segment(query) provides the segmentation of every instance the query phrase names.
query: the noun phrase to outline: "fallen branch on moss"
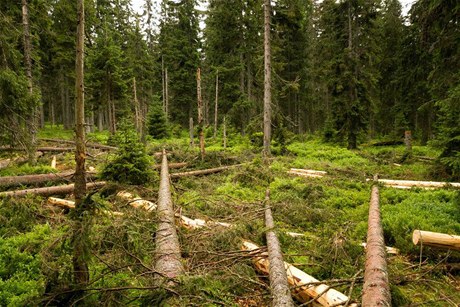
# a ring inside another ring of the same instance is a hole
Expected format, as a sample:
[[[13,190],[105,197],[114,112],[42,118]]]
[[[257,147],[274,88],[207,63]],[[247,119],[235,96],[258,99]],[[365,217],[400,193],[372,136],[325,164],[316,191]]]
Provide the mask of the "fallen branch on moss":
[[[328,173],[324,171],[311,170],[305,169],[303,169],[291,168],[288,172],[288,174],[290,174],[305,177],[316,178],[320,178],[326,175]]]
[[[434,232],[419,230],[414,230],[412,238],[414,245],[430,246],[435,247],[454,250],[460,250],[460,236]]]
[[[202,170],[200,170],[185,172],[172,173],[170,174],[170,178],[179,178],[191,176],[197,176],[211,174],[220,172],[237,167],[244,165],[242,164],[237,164],[235,165],[225,166],[214,168]]]
[[[313,303],[321,304],[323,306],[344,306],[350,300],[347,296],[340,292],[330,287],[292,265],[286,262],[284,262],[285,267],[289,284],[291,288],[292,295],[301,303],[309,302],[311,299],[315,299]],[[268,275],[269,267],[269,261],[267,258],[267,253],[260,253],[260,248],[254,243],[247,241],[243,241],[242,250],[250,252],[254,259],[254,264],[259,271]],[[355,302],[347,305],[353,307],[358,306]]]
[[[39,183],[71,181],[74,175],[74,171],[65,171],[67,172],[56,173],[42,174],[38,174],[18,176],[10,176],[0,177],[0,186],[2,187],[22,185],[39,184]],[[94,172],[86,172],[87,179],[94,179],[97,173]]]
[[[0,192],[0,197],[7,197],[9,196],[14,197],[18,197],[25,196],[29,194],[44,196],[61,195],[73,193],[74,188],[74,184],[68,184],[70,185],[65,185],[49,187],[29,189],[3,192]],[[106,183],[104,180],[99,182],[87,183],[87,189],[94,189],[99,188],[105,185]]]

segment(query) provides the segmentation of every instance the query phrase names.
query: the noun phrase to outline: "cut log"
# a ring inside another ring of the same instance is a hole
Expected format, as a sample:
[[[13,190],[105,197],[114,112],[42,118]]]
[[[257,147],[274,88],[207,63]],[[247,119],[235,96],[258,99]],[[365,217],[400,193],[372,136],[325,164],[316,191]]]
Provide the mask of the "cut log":
[[[314,299],[314,302],[323,306],[344,306],[350,300],[347,296],[336,290],[331,288],[325,284],[322,284],[315,278],[302,271],[296,267],[286,262],[284,264],[289,284],[292,288],[292,294],[299,302],[304,303]],[[254,263],[257,269],[264,274],[269,274],[269,261],[267,258],[267,253],[255,253],[261,249],[255,244],[248,241],[243,241],[242,249],[254,253],[253,255]],[[354,303],[351,303],[347,306],[356,307],[359,306]]]
[[[23,185],[27,185],[43,183],[48,182],[58,182],[71,181],[74,175],[74,171],[68,171],[66,172],[57,173],[41,174],[32,175],[14,176],[10,176],[0,177],[0,187]],[[87,179],[91,179],[95,178],[96,174],[95,172],[86,172],[87,176]]]
[[[86,142],[86,147],[95,148],[105,150],[116,150],[119,148],[112,146],[111,146],[95,143],[88,142],[87,144]],[[69,140],[60,139],[44,138],[40,138],[39,140],[47,142],[52,142],[62,144],[75,144],[75,141]]]
[[[460,236],[456,235],[452,235],[427,231],[419,230],[414,230],[412,238],[414,245],[419,245],[436,247],[446,249],[456,250],[460,250]]]
[[[141,208],[147,211],[151,211],[156,210],[157,206],[156,204],[150,201],[146,200],[132,194],[132,193],[125,191],[123,191],[118,193],[117,192],[117,196],[129,202],[130,205],[135,208]]]
[[[386,253],[389,254],[398,255],[400,253],[399,249],[393,247],[385,246]],[[367,243],[361,243],[360,245],[365,249],[367,249]]]
[[[51,168],[56,169],[56,155],[53,155],[53,157],[51,163]]]
[[[169,174],[171,178],[178,178],[190,176],[197,176],[211,174],[224,171],[232,168],[241,166],[244,164],[235,164],[237,165],[225,166],[210,169],[200,170],[185,172],[181,172]]]
[[[316,170],[304,169],[292,168],[289,170],[296,172],[298,172],[310,174],[322,175],[326,175],[327,173],[326,171],[322,171]]]
[[[383,234],[383,230],[381,220],[379,200],[379,190],[376,184],[372,188],[369,212],[367,239],[366,258],[362,302],[362,306],[391,306],[391,299],[386,258],[386,253]]]
[[[75,207],[75,202],[73,201],[58,198],[50,197],[46,200],[49,205],[52,205],[67,209],[74,209]],[[121,216],[125,215],[121,212],[106,210],[101,210],[99,211],[107,215],[116,216]]]
[[[179,162],[181,163],[171,163],[167,166],[169,166],[169,169],[174,169],[183,168],[188,166],[188,163],[184,162]],[[156,170],[160,170],[161,169],[161,165],[155,165],[152,167]]]
[[[288,284],[286,271],[284,266],[284,262],[279,241],[274,230],[275,227],[270,206],[270,190],[267,188],[265,198],[265,224],[267,229],[266,236],[268,252],[269,268],[269,274],[270,286],[272,297],[272,306],[294,306]]]
[[[320,178],[327,174],[327,172],[323,171],[309,170],[303,169],[299,169],[291,168],[288,172],[288,174],[305,177],[314,178]]]
[[[447,187],[451,186],[456,188],[460,188],[460,183],[450,182],[444,182],[424,181],[402,180],[379,179],[378,178],[378,182],[390,187],[407,187],[408,190],[412,187],[431,188],[440,188]],[[367,179],[367,181],[371,181],[371,179]]]
[[[172,285],[172,280],[165,280],[165,277],[171,279],[176,278],[182,274],[183,274],[184,270],[181,259],[180,245],[175,227],[174,212],[170,188],[170,183],[168,165],[166,151],[163,149],[162,165],[161,169],[159,193],[157,211],[159,222],[155,238],[156,248],[156,256],[155,271],[161,274],[156,276],[156,278],[160,283],[165,282],[169,285]]]
[[[25,196],[31,194],[44,196],[57,195],[61,195],[73,193],[74,188],[74,184],[68,184],[70,185],[65,185],[49,187],[29,189],[4,192],[0,192],[0,197],[8,197],[6,196],[17,197]],[[103,186],[107,183],[103,181],[99,182],[87,183],[87,189],[95,189]]]

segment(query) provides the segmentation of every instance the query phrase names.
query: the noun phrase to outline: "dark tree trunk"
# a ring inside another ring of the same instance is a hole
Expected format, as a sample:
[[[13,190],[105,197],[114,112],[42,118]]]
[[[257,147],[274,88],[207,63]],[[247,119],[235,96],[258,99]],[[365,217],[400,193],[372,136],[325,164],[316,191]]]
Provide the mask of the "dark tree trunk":
[[[270,143],[271,139],[271,56],[270,33],[270,17],[271,11],[270,0],[264,0],[264,112],[263,127],[264,125],[263,138],[263,156],[267,157],[271,155]]]

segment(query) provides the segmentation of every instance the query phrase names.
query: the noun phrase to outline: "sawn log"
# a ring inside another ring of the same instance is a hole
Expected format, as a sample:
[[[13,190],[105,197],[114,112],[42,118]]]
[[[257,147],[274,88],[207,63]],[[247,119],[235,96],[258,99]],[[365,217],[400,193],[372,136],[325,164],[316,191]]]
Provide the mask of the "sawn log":
[[[413,243],[416,245],[430,246],[435,247],[454,250],[460,250],[460,236],[456,235],[452,235],[427,231],[419,230],[414,230],[412,238]]]

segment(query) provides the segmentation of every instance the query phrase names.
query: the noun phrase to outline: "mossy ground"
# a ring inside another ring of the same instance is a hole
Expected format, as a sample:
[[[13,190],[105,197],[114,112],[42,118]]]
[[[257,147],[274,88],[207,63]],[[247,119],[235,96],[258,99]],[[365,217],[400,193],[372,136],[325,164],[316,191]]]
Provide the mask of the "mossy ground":
[[[351,283],[347,281],[364,268],[364,251],[360,245],[366,238],[370,185],[366,180],[377,173],[383,178],[425,180],[440,179],[432,162],[413,159],[400,163],[404,146],[364,147],[354,151],[322,142],[313,137],[295,140],[287,146],[286,154],[274,157],[267,166],[260,158],[259,150],[246,138],[230,134],[225,151],[220,138],[207,140],[207,156],[202,162],[197,148],[190,149],[187,137],[148,142],[148,152],[158,151],[164,147],[173,153],[169,160],[173,162],[189,161],[189,169],[199,169],[231,164],[244,163],[240,167],[207,176],[176,179],[172,181],[174,204],[188,217],[232,223],[234,228],[211,227],[194,230],[178,227],[184,262],[187,273],[173,289],[158,287],[153,283],[155,215],[131,208],[128,203],[115,197],[117,191],[127,189],[152,201],[156,200],[158,187],[153,184],[139,187],[110,185],[93,196],[95,206],[123,212],[124,216],[119,218],[101,215],[94,215],[91,231],[89,260],[92,281],[77,305],[124,305],[219,306],[269,306],[270,298],[267,280],[256,272],[249,257],[240,251],[241,239],[248,239],[263,247],[265,243],[262,201],[267,187],[271,189],[271,203],[285,259],[318,279],[326,281],[338,290],[348,294]],[[411,243],[412,230],[417,229],[460,234],[460,193],[454,189],[428,190],[399,190],[381,187],[381,206],[386,244],[401,249],[401,255],[389,257],[389,272],[394,306],[453,306],[460,303],[460,275],[454,265],[460,261],[460,252],[450,252],[424,247],[422,251]],[[71,288],[70,220],[62,211],[46,206],[45,198],[29,197],[21,200],[9,199],[0,200],[0,238],[3,252],[0,256],[0,274],[0,305],[65,304],[76,300]],[[291,167],[328,171],[324,178],[302,178],[286,174]],[[439,153],[431,147],[414,146],[414,156],[435,157]],[[359,302],[362,283],[359,277],[350,296]],[[71,169],[71,155],[59,155],[59,162]],[[46,130],[42,134],[48,137],[65,138],[69,132],[52,133]],[[27,169],[23,172],[17,167],[4,170],[4,174],[37,172]],[[290,237],[286,232],[303,233],[303,237]],[[97,166],[105,160],[104,156],[98,156],[98,162]],[[40,159],[45,165],[49,156]],[[100,137],[97,141],[102,142],[108,138]]]

